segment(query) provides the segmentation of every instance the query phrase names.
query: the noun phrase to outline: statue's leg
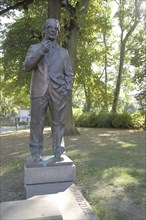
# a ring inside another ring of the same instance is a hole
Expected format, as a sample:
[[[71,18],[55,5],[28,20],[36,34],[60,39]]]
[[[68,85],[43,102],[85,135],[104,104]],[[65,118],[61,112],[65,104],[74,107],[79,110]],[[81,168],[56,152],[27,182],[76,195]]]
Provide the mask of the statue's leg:
[[[30,138],[29,145],[32,156],[36,157],[40,155],[42,155],[43,147],[43,132],[45,121],[47,110],[47,98],[43,97],[39,98],[32,98],[31,101],[31,114],[30,131]]]
[[[65,114],[67,98],[66,96],[61,96],[56,90],[52,90],[51,93],[51,98],[49,104],[50,111],[51,115],[51,121],[52,139],[52,146],[55,157],[58,158],[64,153],[65,149],[64,139],[65,123]]]

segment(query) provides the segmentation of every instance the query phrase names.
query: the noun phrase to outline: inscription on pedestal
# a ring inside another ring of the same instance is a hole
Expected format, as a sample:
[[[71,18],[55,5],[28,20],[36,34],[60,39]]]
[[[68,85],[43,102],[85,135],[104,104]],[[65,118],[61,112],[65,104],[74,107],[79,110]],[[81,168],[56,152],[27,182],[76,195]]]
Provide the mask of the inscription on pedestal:
[[[99,219],[93,210],[88,202],[84,197],[75,184],[72,184],[69,188],[64,191],[65,192],[58,193],[58,198],[56,202],[57,202],[59,209],[61,212],[64,220],[99,220]]]
[[[75,186],[73,184],[70,188],[70,190],[73,194],[76,200],[83,211],[85,215],[89,215],[89,216],[93,215],[93,212],[89,208],[86,201],[85,200],[82,194],[78,191],[77,190]]]

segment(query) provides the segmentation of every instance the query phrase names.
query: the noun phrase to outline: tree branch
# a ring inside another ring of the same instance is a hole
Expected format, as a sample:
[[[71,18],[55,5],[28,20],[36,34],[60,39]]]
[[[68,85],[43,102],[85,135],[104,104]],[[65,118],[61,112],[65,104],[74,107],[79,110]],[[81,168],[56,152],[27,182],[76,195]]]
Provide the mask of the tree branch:
[[[0,11],[0,15],[2,15],[11,10],[13,10],[19,8],[21,6],[23,6],[24,9],[28,9],[28,7],[27,6],[32,3],[33,3],[34,0],[25,0],[21,1],[12,6],[7,7],[7,8]]]
[[[139,13],[140,7],[142,2],[137,2],[137,0],[135,0],[135,20],[133,24],[128,32],[125,37],[123,41],[124,42],[126,42],[127,41],[129,37],[135,29],[138,24],[140,21],[139,17],[140,15],[140,11]]]

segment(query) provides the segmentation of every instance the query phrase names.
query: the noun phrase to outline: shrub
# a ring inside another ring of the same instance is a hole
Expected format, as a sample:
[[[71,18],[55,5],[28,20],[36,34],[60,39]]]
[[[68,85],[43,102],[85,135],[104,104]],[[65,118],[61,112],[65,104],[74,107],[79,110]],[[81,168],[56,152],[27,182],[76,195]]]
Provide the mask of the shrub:
[[[18,124],[19,126],[24,125],[25,125],[25,126],[29,124],[27,121],[19,121]]]
[[[99,113],[99,114],[97,118],[97,127],[103,128],[107,128],[112,127],[112,122],[114,115],[113,113],[106,112],[103,112]]]
[[[113,127],[118,128],[131,128],[133,127],[132,118],[130,114],[126,112],[122,113],[116,113],[114,116],[114,118],[112,122]]]
[[[136,128],[140,128],[144,127],[145,122],[145,118],[144,115],[141,115],[140,112],[136,112],[131,115],[132,119],[133,127]]]
[[[96,127],[97,125],[97,116],[95,112],[82,112],[82,115],[81,113],[78,117],[76,116],[75,118],[75,122],[76,126],[83,127]]]
[[[73,111],[74,120],[77,121],[79,117],[83,112],[82,109],[78,108],[74,108]]]
[[[82,112],[81,108],[80,110],[78,110],[74,111],[74,117],[76,126],[81,127],[89,127],[108,128],[137,128],[137,129],[144,126],[144,116],[140,116],[142,115],[140,113],[136,113],[132,114],[126,112],[122,113],[116,113],[102,112],[98,113],[94,112]]]
[[[48,111],[46,117],[45,122],[45,126],[51,126],[50,111]]]

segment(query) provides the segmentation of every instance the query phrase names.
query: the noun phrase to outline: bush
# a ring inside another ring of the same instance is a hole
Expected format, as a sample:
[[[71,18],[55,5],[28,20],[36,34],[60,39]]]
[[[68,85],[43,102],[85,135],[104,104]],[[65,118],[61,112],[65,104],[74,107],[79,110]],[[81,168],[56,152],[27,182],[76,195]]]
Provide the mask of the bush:
[[[102,128],[107,128],[112,127],[112,122],[114,115],[113,113],[103,112],[99,113],[99,114],[97,118],[97,127]]]
[[[25,125],[25,126],[29,124],[29,122],[25,121],[19,121],[18,124],[19,126],[24,125]]]
[[[114,113],[102,112],[98,113],[94,112],[82,112],[82,110],[81,110],[77,109],[79,110],[74,111],[74,117],[76,126],[81,127],[89,127],[108,128],[139,128],[144,126],[144,116],[140,116],[142,115],[140,113],[136,113],[132,114],[126,112],[122,113]]]
[[[47,114],[45,120],[45,126],[51,126],[51,120],[50,111],[47,111]]]
[[[137,129],[137,128],[141,128],[144,127],[145,121],[145,117],[144,116],[139,113],[141,112],[136,112],[131,115],[132,119],[133,127]]]
[[[80,116],[83,112],[82,109],[78,108],[74,108],[76,109],[73,109],[73,113],[74,119],[76,122]]]
[[[116,113],[114,116],[114,118],[112,122],[112,126],[115,128],[131,128],[133,127],[132,118],[130,114],[126,112],[124,113]]]
[[[75,122],[76,126],[85,127],[96,127],[96,123],[97,119],[96,121],[97,116],[95,112],[85,112],[83,113],[79,116]]]

